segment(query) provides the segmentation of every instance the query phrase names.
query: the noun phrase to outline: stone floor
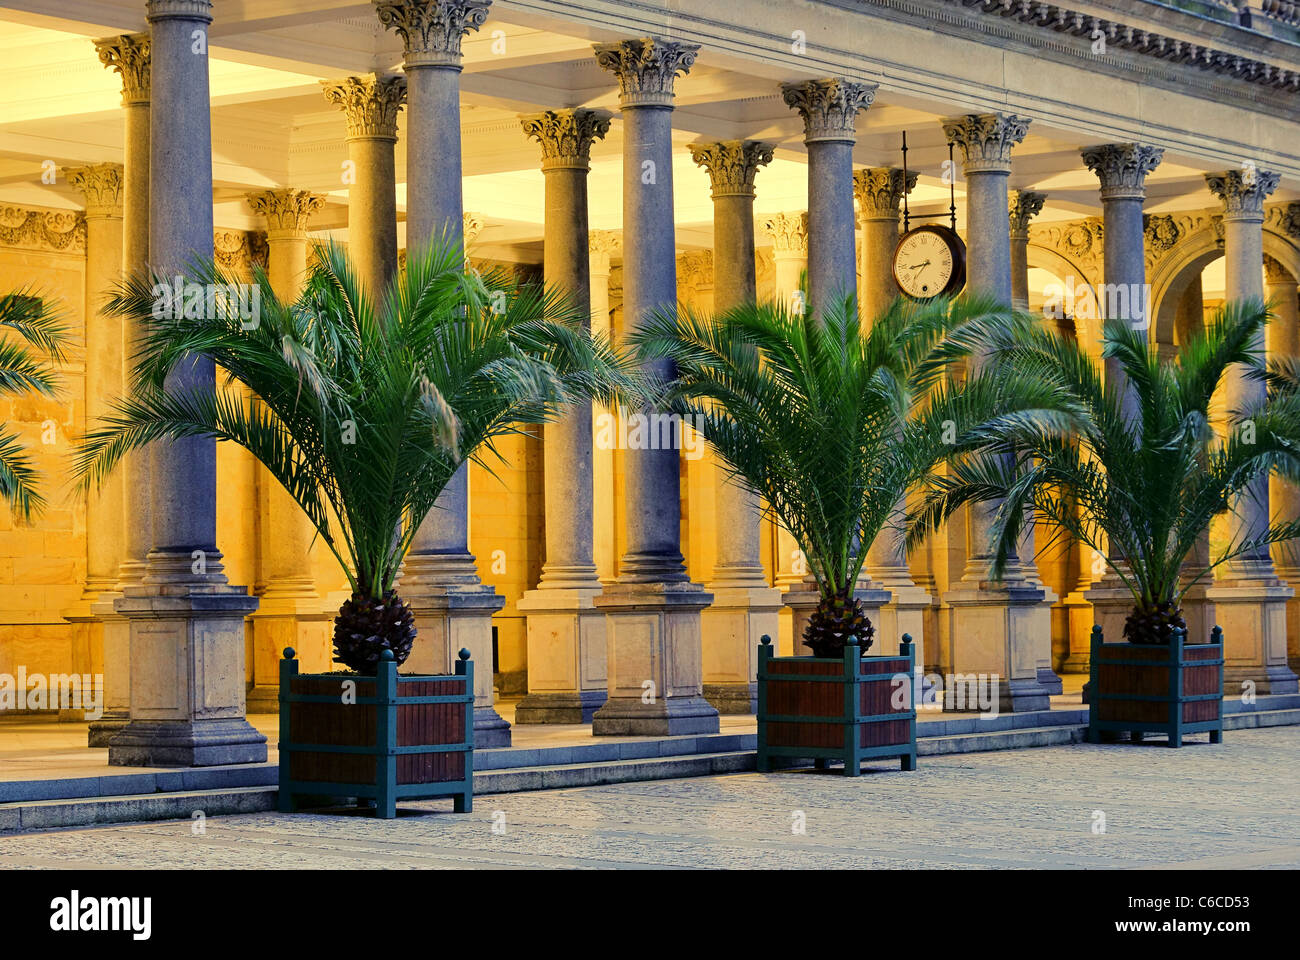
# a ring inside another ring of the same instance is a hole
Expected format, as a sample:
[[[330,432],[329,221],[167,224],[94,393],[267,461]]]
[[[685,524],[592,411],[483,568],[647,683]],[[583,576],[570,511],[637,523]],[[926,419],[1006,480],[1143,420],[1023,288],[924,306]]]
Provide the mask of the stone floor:
[[[449,800],[405,805],[397,821],[382,821],[353,814],[246,815],[210,818],[197,833],[192,822],[129,825],[17,835],[0,839],[0,868],[81,867],[343,868],[610,867],[639,868],[797,868],[882,867],[1011,868],[1300,868],[1300,726],[1231,731],[1220,746],[1197,741],[1178,751],[1159,745],[1084,745],[927,758],[913,774],[900,772],[891,764],[858,779],[808,772],[749,774],[482,797],[471,815],[452,815]]]

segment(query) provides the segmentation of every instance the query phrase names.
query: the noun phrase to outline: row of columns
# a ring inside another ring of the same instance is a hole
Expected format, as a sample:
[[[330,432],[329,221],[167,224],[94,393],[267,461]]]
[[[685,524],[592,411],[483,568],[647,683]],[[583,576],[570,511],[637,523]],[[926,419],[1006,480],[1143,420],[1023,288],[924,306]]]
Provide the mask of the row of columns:
[[[545,429],[546,562],[541,580],[519,605],[528,617],[530,689],[518,719],[527,722],[591,721],[597,734],[682,734],[717,730],[719,709],[749,710],[753,702],[753,653],[758,633],[770,633],[779,602],[760,573],[758,503],[752,493],[729,479],[719,484],[718,561],[706,588],[689,580],[680,548],[680,455],[673,448],[626,451],[626,550],[612,583],[598,580],[592,516],[595,486],[610,483],[608,463],[592,449],[591,408],[583,405]],[[258,602],[225,582],[215,538],[215,456],[211,439],[159,442],[131,462],[122,500],[130,531],[103,626],[129,638],[130,721],[109,746],[111,763],[247,763],[266,756],[263,739],[244,721],[243,620]],[[376,298],[397,266],[394,143],[398,111],[407,107],[408,245],[414,251],[438,233],[461,238],[459,83],[461,38],[486,19],[487,0],[402,0],[375,4],[378,17],[405,41],[405,76],[352,77],[324,86],[324,96],[346,112],[351,176],[349,207],[350,248],[366,290]],[[122,267],[130,271],[145,264],[142,220],[148,223],[148,264],[165,272],[212,250],[211,165],[206,56],[192,54],[193,37],[212,21],[206,0],[148,0],[151,35],[103,42],[100,56],[128,79],[130,57],[152,59],[152,110],[147,79],[128,88]],[[896,295],[889,263],[897,236],[899,199],[914,185],[891,168],[852,172],[855,118],[874,100],[875,85],[830,78],[782,85],[783,97],[803,118],[809,158],[809,211],[795,222],[807,233],[806,258],[778,240],[791,224],[773,217],[779,291],[794,295],[799,265],[807,263],[810,310],[855,293],[854,193],[863,210],[863,312],[869,318]],[[647,38],[595,45],[596,60],[619,80],[624,157],[624,307],[628,329],[676,301],[671,121],[675,79],[694,63],[697,46]],[[969,511],[965,573],[945,595],[937,658],[942,668],[1002,675],[1004,710],[1047,706],[1048,593],[1032,571],[1032,535],[1006,582],[988,580],[990,506]],[[503,600],[480,580],[468,548],[468,472],[462,467],[419,532],[405,566],[402,590],[415,608],[422,643],[414,669],[449,670],[454,651],[466,645],[480,663],[491,662],[491,617]],[[1008,304],[1027,299],[1026,225],[1044,197],[1007,191],[1012,148],[1026,136],[1028,120],[1001,113],[943,120],[945,133],[962,149],[967,192],[968,287]],[[597,110],[557,110],[523,118],[523,131],[541,145],[546,184],[545,278],[605,320],[607,307],[592,303],[586,181],[591,143],[607,132],[611,117]],[[755,175],[771,157],[771,147],[754,141],[726,141],[692,148],[713,186],[718,309],[753,299],[753,204]],[[1142,282],[1141,185],[1160,152],[1128,143],[1083,153],[1102,183],[1108,282]],[[270,514],[286,517],[285,536],[269,557],[265,649],[310,619],[300,604],[315,599],[291,502],[270,497]],[[1259,290],[1262,202],[1277,178],[1263,173],[1248,187],[1227,174],[1208,182],[1225,200],[1230,298]],[[291,297],[305,269],[307,221],[320,199],[281,189],[249,198],[271,227],[272,284]],[[892,635],[932,605],[893,537],[872,546],[870,570],[882,578],[861,585],[877,607],[893,606]],[[508,744],[509,728],[492,707],[491,670],[483,669],[476,690],[475,722],[481,747]],[[778,547],[778,572],[790,607],[808,590],[791,541]],[[1282,592],[1264,554],[1240,566],[1233,588]],[[212,364],[198,361],[172,373],[172,389],[213,389]],[[93,588],[109,594],[113,559],[95,552]],[[1239,377],[1231,389],[1238,399],[1259,388]]]

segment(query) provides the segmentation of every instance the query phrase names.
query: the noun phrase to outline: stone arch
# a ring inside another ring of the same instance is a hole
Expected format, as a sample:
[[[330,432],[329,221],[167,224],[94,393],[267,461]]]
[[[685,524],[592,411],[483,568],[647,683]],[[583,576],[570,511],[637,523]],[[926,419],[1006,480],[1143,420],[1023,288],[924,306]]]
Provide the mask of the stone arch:
[[[1063,280],[1072,277],[1077,278],[1076,287],[1086,286],[1086,295],[1090,300],[1092,317],[1100,317],[1100,307],[1095,293],[1100,277],[1057,250],[1031,241],[1027,247],[1027,266],[1042,269]],[[1081,343],[1095,343],[1100,341],[1100,320],[1081,319],[1075,318],[1075,337]]]
[[[1178,242],[1158,263],[1147,278],[1152,290],[1152,314],[1157,342],[1171,344],[1176,342],[1178,311],[1189,285],[1207,265],[1223,255],[1219,231],[1211,224],[1197,230]],[[1292,277],[1300,281],[1300,248],[1285,234],[1273,229],[1266,223],[1263,233],[1263,252],[1283,266]]]

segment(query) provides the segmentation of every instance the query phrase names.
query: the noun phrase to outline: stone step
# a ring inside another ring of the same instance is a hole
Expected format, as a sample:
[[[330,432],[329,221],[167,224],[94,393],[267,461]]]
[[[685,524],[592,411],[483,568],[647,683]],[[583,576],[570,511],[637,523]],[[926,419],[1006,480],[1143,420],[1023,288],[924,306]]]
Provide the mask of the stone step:
[[[0,804],[0,832],[24,831],[114,823],[182,819],[193,819],[196,811],[201,811],[204,817],[274,810],[277,793],[276,787],[255,786],[189,791],[67,799],[26,801]]]

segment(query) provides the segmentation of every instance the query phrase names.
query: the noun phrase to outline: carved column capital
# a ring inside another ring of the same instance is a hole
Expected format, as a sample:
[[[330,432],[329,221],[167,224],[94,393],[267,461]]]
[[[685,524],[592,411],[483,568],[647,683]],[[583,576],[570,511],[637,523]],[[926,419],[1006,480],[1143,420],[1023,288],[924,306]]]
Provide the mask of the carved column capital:
[[[124,185],[123,166],[115,163],[101,163],[73,168],[64,168],[64,173],[69,183],[84,195],[87,218],[108,217],[121,217]]]
[[[1223,215],[1225,220],[1251,220],[1263,222],[1264,214],[1263,202],[1278,186],[1281,177],[1277,173],[1261,170],[1252,166],[1241,170],[1233,170],[1205,175],[1208,188],[1224,205]]]
[[[1163,158],[1164,149],[1133,143],[1118,143],[1084,148],[1081,152],[1083,162],[1100,180],[1100,196],[1103,201],[1115,199],[1145,199],[1145,176],[1157,167]]]
[[[594,140],[603,138],[610,128],[611,116],[608,112],[588,109],[562,109],[519,117],[523,132],[542,146],[542,170],[570,168],[586,170],[590,164],[590,149]]]
[[[487,18],[491,0],[374,0],[375,12],[382,26],[395,31],[403,40],[405,47],[405,63],[406,67],[435,66],[460,68],[462,56],[462,38],[471,31],[477,31]]]
[[[473,212],[463,212],[462,217],[462,229],[463,245],[468,246],[476,240],[484,228],[485,224],[481,215]]]
[[[622,248],[620,232],[609,230],[590,230],[588,234],[588,244],[591,274],[608,276],[612,257],[620,253]]]
[[[1008,208],[1011,239],[1028,241],[1029,222],[1041,212],[1047,198],[1047,194],[1030,191],[1011,190],[1008,194]]]
[[[700,49],[698,44],[690,44],[647,37],[593,45],[596,60],[600,67],[617,75],[620,86],[620,104],[622,108],[645,106],[671,106],[673,102],[675,78],[688,72]]]
[[[806,212],[778,213],[761,221],[762,230],[773,239],[774,254],[778,257],[793,255],[807,257],[808,229],[808,216]]]
[[[825,141],[839,141],[856,142],[855,123],[857,113],[870,107],[874,100],[879,85],[836,78],[828,78],[780,84],[785,105],[797,110],[804,122],[806,143]]]
[[[146,0],[146,18],[150,23],[167,19],[181,19],[211,22],[213,7],[211,0]]]
[[[711,196],[715,198],[730,196],[753,197],[755,177],[758,169],[773,159],[773,148],[772,144],[751,140],[729,140],[710,143],[691,144],[689,148],[694,162],[709,173],[711,185]]]
[[[918,181],[918,173],[909,170],[905,178],[903,169],[888,167],[877,167],[859,170],[854,173],[854,194],[859,205],[859,220],[898,220],[902,198],[915,187]]]
[[[344,109],[349,138],[371,138],[397,140],[397,118],[406,98],[407,82],[404,75],[383,76],[371,75],[367,76],[351,76],[338,82],[321,81],[325,100]]]
[[[963,170],[966,174],[986,172],[1010,172],[1012,147],[1025,139],[1030,121],[1028,118],[998,113],[988,113],[945,118],[941,122],[945,135],[962,149],[963,157]]]
[[[324,206],[325,196],[291,188],[278,188],[249,194],[245,197],[252,210],[266,218],[268,238],[273,240],[285,237],[302,237],[306,235],[308,224],[312,216]]]
[[[123,95],[123,105],[148,103],[150,99],[151,55],[151,37],[147,34],[125,34],[93,41],[101,63],[117,72],[122,77]]]

